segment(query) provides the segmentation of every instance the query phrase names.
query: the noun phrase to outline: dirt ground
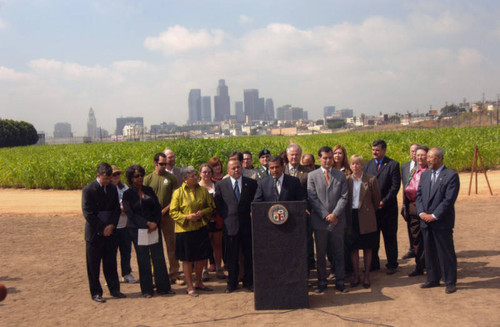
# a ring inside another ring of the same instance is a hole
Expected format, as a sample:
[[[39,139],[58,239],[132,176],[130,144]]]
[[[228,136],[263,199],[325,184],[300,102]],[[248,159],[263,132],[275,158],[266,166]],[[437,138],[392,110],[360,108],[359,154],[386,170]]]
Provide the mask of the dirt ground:
[[[142,299],[139,284],[122,284],[122,291],[129,297],[118,300],[110,297],[106,288],[104,296],[108,301],[102,305],[90,300],[85,264],[84,219],[81,214],[81,191],[73,191],[0,189],[0,282],[7,286],[9,293],[6,299],[0,303],[0,326],[13,326],[199,326],[267,325],[280,326],[326,325],[347,326],[369,325],[382,326],[500,326],[500,244],[498,234],[500,227],[500,171],[493,171],[487,173],[494,195],[490,196],[483,174],[479,176],[479,194],[468,196],[470,174],[461,174],[461,190],[456,206],[455,246],[458,258],[458,292],[446,295],[443,288],[419,289],[426,276],[406,277],[414,266],[413,260],[400,260],[400,267],[395,275],[387,276],[384,270],[372,273],[372,289],[356,288],[342,295],[331,288],[319,296],[311,291],[309,295],[310,308],[297,310],[254,311],[253,293],[241,290],[231,294],[224,294],[225,283],[216,280],[213,275],[207,285],[216,289],[212,294],[203,293],[197,298],[188,297],[183,286],[173,286],[177,295]],[[408,241],[404,222],[401,217],[398,236],[400,257],[408,250]],[[137,264],[132,253],[132,266],[137,277]],[[381,259],[386,260],[381,248]]]

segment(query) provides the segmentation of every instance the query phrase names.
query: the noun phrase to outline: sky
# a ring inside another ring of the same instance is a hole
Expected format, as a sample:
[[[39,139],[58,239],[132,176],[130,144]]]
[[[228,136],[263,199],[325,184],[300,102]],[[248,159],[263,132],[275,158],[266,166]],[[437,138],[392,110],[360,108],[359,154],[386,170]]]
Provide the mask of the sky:
[[[386,113],[427,112],[429,108],[440,109],[446,104],[470,101],[495,100],[500,92],[500,2],[496,0],[434,0],[430,1],[380,0],[241,0],[135,0],[70,1],[66,0],[0,0],[0,117],[4,119],[25,120],[51,137],[56,122],[70,122],[75,135],[85,135],[89,107],[94,109],[98,125],[114,133],[117,117],[143,116],[145,125],[158,124],[164,121],[184,124],[188,118],[188,94],[190,89],[200,88],[203,96],[215,96],[219,79],[224,79],[229,89],[232,113],[235,101],[243,101],[243,89],[258,89],[260,97],[273,99],[275,108],[287,104],[309,110],[309,119],[321,118],[325,106],[353,109],[356,115]]]

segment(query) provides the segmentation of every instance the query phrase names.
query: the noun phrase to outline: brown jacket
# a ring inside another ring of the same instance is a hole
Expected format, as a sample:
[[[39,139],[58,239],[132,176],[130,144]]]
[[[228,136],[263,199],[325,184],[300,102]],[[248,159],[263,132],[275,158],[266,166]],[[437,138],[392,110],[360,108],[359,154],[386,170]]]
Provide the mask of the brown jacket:
[[[360,229],[360,234],[367,234],[377,231],[376,212],[381,200],[381,196],[376,176],[365,173],[363,173],[360,191],[358,210],[359,223]],[[348,203],[349,213],[352,212],[353,190],[353,178],[351,174],[348,179]],[[352,227],[352,221],[350,218],[351,225]],[[348,217],[351,218],[351,213]]]

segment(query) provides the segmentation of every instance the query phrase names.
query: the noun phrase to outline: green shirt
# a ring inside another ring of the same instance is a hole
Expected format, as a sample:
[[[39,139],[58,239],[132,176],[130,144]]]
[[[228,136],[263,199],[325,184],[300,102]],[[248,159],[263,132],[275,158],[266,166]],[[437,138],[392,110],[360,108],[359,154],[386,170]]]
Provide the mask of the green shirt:
[[[173,192],[177,187],[177,180],[175,176],[171,173],[165,172],[165,175],[159,175],[154,172],[144,177],[143,184],[152,188],[157,196],[162,209],[166,207],[170,204]]]
[[[172,199],[170,210],[170,216],[175,222],[175,232],[179,233],[191,231],[195,231],[206,225],[215,207],[214,200],[205,187],[200,186],[197,184],[195,189],[193,192],[184,182],[182,186],[175,190]],[[204,217],[197,221],[190,221],[186,219],[187,215],[198,212],[200,210],[204,213]]]

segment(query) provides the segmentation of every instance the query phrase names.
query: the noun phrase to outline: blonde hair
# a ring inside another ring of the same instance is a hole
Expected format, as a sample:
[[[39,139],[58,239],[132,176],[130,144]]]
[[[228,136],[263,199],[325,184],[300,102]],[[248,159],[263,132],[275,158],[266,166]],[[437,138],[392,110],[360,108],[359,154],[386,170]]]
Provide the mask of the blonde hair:
[[[349,161],[350,163],[351,164],[355,162],[360,163],[364,165],[364,160],[362,156],[357,154],[355,154],[351,156]]]

